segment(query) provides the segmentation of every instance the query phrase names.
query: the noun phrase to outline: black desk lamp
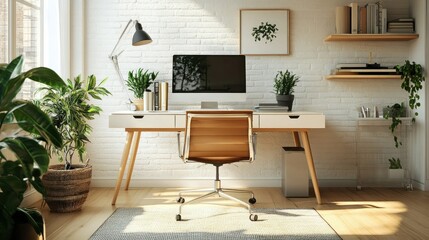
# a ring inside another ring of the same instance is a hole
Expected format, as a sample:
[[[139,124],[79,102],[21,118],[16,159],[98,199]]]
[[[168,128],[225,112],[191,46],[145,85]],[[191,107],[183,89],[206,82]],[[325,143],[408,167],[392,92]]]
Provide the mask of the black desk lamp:
[[[133,36],[132,43],[133,46],[138,46],[148,44],[152,42],[152,40],[150,36],[142,29],[142,25],[136,20],[134,20],[130,19],[125,28],[120,36],[109,57],[112,61],[119,76],[122,84],[124,88],[126,88],[125,83],[125,81],[122,75],[119,67],[118,58],[122,52],[125,50],[123,50],[118,53],[116,53],[117,48],[124,35],[127,30],[131,25],[131,23],[133,23],[132,25],[135,25],[136,30]],[[128,96],[128,91],[127,94]]]

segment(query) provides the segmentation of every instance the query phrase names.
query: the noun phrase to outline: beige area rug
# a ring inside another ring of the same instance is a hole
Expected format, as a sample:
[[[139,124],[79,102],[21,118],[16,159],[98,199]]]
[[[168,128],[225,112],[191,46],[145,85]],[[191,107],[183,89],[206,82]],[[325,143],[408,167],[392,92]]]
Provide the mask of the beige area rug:
[[[142,239],[149,240],[180,239],[199,240],[222,239],[234,240],[275,239],[341,239],[314,209],[255,209],[254,213],[258,214],[259,219],[255,222],[250,221],[248,213],[245,209],[237,207],[229,207],[199,204],[184,207],[182,214],[182,221],[176,222],[175,217],[178,211],[178,205],[149,206],[140,208],[118,208],[99,228],[91,237],[92,240],[120,239]]]

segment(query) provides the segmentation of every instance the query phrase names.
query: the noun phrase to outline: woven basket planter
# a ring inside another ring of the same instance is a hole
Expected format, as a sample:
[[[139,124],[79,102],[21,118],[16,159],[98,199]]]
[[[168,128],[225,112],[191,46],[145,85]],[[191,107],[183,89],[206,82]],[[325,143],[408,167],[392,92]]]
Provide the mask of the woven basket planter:
[[[62,164],[50,166],[48,171],[43,175],[42,180],[44,186],[46,190],[46,194],[44,199],[52,212],[71,212],[80,210],[86,199],[89,191],[92,173],[92,166],[76,165],[72,165],[72,170],[64,170],[64,165]]]

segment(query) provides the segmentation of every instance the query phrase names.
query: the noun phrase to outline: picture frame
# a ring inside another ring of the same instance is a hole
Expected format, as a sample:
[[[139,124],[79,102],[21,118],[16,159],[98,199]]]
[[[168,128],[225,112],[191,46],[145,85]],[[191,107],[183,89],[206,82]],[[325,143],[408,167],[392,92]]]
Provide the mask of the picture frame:
[[[240,54],[245,55],[290,55],[290,40],[289,35],[290,27],[289,23],[290,9],[240,9]]]

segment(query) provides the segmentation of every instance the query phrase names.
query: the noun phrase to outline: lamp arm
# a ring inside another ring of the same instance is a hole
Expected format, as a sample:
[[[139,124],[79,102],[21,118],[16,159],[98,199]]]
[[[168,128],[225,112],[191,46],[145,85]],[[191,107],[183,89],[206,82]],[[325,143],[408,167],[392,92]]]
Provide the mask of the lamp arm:
[[[128,91],[125,85],[125,81],[119,67],[118,58],[119,54],[123,53],[121,52],[117,55],[111,56],[110,58],[112,61],[114,65],[116,71],[119,76],[120,80],[121,83],[123,88],[124,88],[128,98],[130,102],[132,102]]]
[[[111,53],[109,56],[109,57],[113,57],[113,55],[120,42],[124,35],[126,31],[130,25],[133,21],[134,20],[130,19],[127,24],[120,36]]]

